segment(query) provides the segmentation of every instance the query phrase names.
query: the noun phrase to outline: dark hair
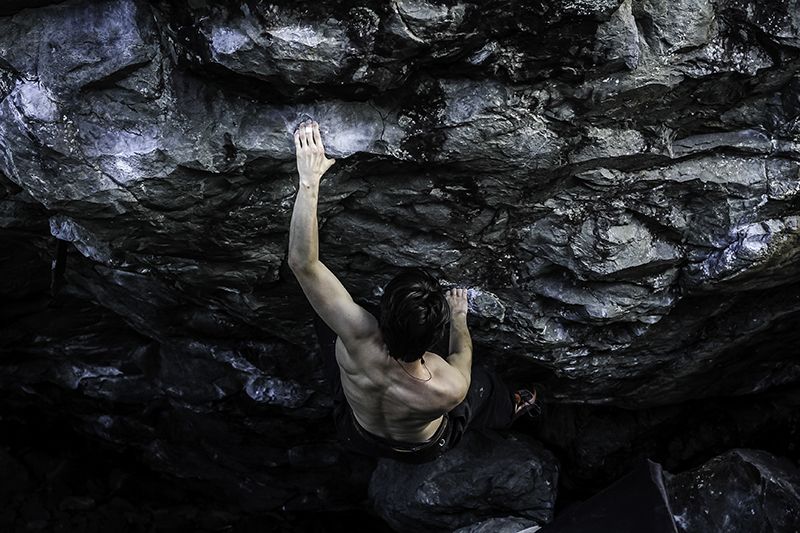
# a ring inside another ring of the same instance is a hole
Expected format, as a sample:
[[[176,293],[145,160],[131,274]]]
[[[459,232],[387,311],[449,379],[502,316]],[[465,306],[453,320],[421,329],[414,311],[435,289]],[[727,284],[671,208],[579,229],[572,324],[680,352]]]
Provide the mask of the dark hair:
[[[386,285],[380,303],[380,318],[379,325],[381,333],[391,356],[405,362],[411,362],[419,359],[442,338],[449,320],[449,306],[437,278],[425,271],[418,269],[409,269],[399,274]]]

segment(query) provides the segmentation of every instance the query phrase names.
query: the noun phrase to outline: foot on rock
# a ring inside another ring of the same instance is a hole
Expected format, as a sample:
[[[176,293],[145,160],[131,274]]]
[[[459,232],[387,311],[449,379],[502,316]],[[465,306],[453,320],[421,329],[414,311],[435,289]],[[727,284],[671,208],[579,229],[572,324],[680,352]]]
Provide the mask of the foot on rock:
[[[517,420],[522,416],[526,414],[535,419],[541,412],[541,406],[536,402],[537,394],[535,387],[531,390],[525,389],[518,389],[513,395],[513,400],[515,408],[512,422]]]

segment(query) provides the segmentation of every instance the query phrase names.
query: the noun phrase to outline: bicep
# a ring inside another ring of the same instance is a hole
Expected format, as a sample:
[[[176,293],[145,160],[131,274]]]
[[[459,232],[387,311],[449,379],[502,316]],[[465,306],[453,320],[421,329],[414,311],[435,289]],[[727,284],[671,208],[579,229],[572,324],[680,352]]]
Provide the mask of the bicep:
[[[335,275],[322,263],[318,261],[308,267],[294,271],[303,291],[316,312],[337,335],[347,344],[351,341],[371,336],[377,331],[377,320],[365,309],[354,302],[351,296]]]

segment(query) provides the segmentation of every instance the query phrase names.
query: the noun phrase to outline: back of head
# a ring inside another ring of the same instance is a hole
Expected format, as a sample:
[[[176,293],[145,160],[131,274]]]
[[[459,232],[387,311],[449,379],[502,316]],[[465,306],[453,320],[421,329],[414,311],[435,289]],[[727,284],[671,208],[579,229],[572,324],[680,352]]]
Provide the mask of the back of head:
[[[380,327],[382,335],[391,356],[402,361],[409,362],[419,359],[442,338],[449,320],[449,306],[437,279],[429,273],[419,269],[409,269],[396,276],[386,287],[380,301]]]

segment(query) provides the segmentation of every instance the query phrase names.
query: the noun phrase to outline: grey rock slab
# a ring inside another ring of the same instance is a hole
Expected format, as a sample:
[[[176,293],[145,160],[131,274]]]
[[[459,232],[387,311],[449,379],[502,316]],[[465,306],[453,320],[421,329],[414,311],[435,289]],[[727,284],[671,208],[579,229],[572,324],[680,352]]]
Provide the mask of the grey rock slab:
[[[528,438],[494,433],[468,432],[457,446],[431,464],[413,465],[382,459],[373,473],[369,491],[371,501],[376,510],[397,531],[435,531],[463,527],[490,517],[504,517],[512,514],[542,524],[551,520],[556,492],[558,465],[552,454]]]

